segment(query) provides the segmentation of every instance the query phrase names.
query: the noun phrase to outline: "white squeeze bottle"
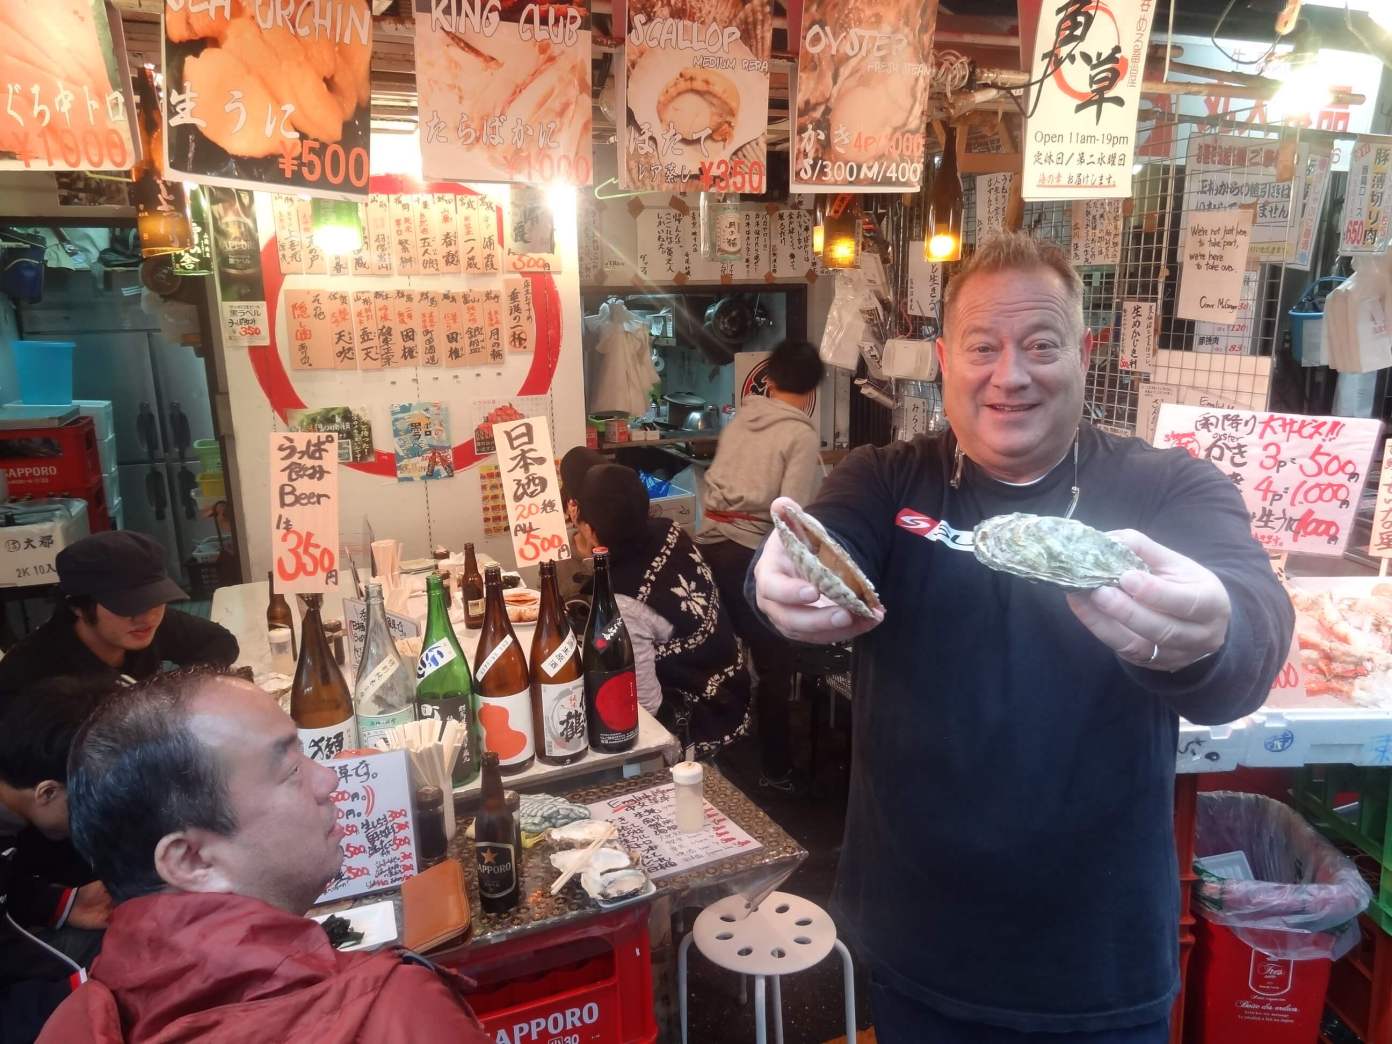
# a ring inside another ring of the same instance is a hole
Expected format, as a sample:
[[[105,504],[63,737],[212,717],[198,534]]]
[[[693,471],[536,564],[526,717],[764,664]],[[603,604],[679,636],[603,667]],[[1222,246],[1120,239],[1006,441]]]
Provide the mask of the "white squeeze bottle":
[[[686,833],[700,832],[705,826],[703,791],[703,765],[688,761],[674,765],[671,771],[674,787],[675,818],[679,831]]]

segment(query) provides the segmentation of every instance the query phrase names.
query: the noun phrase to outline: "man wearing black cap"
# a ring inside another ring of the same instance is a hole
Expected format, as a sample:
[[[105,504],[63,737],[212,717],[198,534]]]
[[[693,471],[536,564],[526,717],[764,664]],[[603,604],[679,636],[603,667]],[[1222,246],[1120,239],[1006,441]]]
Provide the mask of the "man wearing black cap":
[[[166,660],[181,666],[228,666],[238,657],[238,642],[228,630],[214,623],[166,607],[169,602],[188,597],[165,573],[163,548],[151,538],[137,532],[109,531],[83,538],[58,553],[55,561],[65,605],[57,609],[50,620],[16,645],[0,662],[0,699],[11,695],[42,679],[60,675],[93,675],[140,680],[155,674]]]

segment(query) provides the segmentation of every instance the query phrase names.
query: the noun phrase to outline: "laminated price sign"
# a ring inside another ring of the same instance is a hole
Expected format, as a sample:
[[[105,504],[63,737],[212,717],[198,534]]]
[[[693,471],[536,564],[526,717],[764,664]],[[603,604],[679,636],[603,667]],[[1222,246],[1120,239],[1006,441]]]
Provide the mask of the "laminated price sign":
[[[338,788],[331,796],[343,835],[340,845],[344,856],[339,872],[316,901],[316,905],[396,887],[418,872],[415,825],[406,751],[395,750],[373,755],[341,758],[324,763],[339,776]]]
[[[1376,420],[1318,417],[1166,403],[1161,405],[1152,444],[1161,448],[1183,448],[1194,457],[1210,461],[1235,483],[1248,509],[1254,537],[1269,550],[1340,556],[1348,543],[1362,489],[1365,484],[1381,422]]]
[[[1372,523],[1369,556],[1383,559],[1392,558],[1392,439],[1388,439],[1385,445],[1377,495]]]
[[[548,423],[544,417],[533,417],[493,426],[506,507],[518,567],[534,565],[544,560],[559,560],[571,557]]]
[[[337,584],[339,544],[338,493],[339,460],[336,435],[329,433],[303,432],[281,432],[270,435],[270,488],[272,492],[271,544],[278,591],[321,594]]]

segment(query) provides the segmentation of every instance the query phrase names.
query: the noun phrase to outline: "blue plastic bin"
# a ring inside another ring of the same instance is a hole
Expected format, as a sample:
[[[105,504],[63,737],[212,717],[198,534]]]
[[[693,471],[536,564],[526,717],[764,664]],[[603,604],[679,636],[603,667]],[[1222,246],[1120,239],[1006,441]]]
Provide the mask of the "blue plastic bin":
[[[19,384],[19,398],[22,403],[39,405],[70,404],[73,399],[73,356],[75,344],[69,341],[35,341],[15,340],[13,344],[14,358]]]

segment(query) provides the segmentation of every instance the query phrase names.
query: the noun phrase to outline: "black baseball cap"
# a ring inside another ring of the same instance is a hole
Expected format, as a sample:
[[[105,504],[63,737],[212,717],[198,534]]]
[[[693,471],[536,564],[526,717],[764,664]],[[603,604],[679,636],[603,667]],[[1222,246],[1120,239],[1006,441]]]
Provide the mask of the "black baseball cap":
[[[61,593],[68,596],[89,596],[112,613],[127,617],[139,615],[159,605],[188,598],[187,594],[167,576],[164,563],[164,550],[159,543],[142,533],[126,531],[106,531],[80,539],[58,553],[55,560]]]

